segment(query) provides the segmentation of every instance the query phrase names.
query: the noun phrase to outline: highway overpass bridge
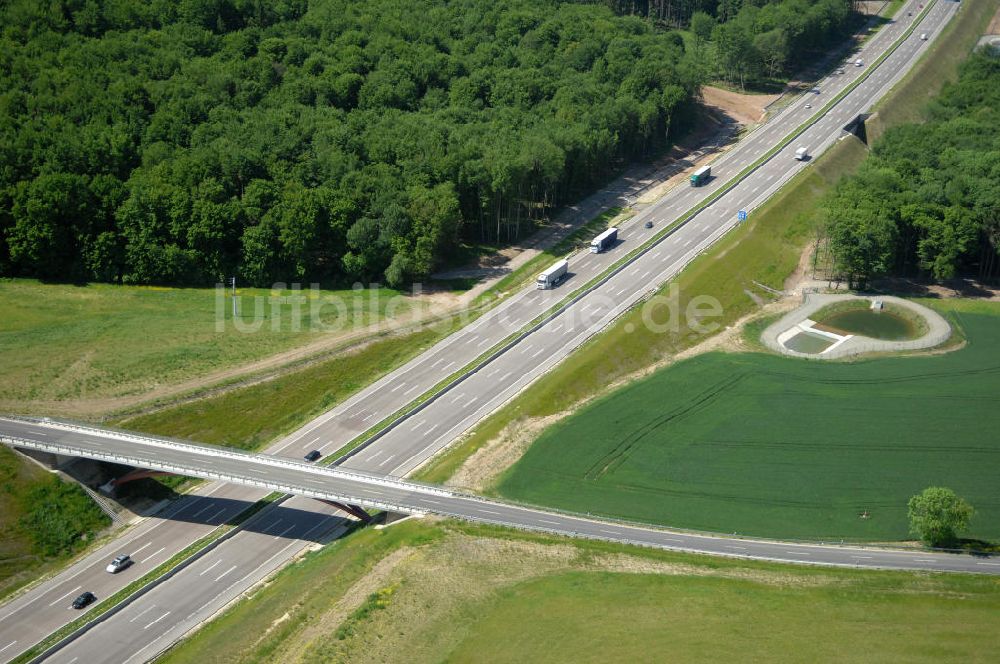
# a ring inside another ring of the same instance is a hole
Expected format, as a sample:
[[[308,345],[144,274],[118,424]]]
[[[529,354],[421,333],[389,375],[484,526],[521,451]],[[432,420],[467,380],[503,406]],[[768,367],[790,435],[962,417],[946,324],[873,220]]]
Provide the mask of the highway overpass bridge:
[[[0,418],[0,442],[11,446],[70,456],[77,456],[160,471],[251,486],[333,502],[404,513],[426,513],[541,532],[673,550],[805,564],[895,569],[1000,574],[1000,559],[963,554],[870,548],[829,544],[806,544],[694,534],[543,510],[469,495],[444,488],[382,475],[309,464],[285,458],[59,422],[21,418]]]

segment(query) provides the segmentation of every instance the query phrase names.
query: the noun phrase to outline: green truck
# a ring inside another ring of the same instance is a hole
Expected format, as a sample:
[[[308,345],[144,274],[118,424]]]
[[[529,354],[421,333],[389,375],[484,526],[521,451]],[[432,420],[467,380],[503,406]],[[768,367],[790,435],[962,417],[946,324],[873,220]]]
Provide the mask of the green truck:
[[[703,166],[692,174],[690,177],[691,186],[700,186],[709,180],[711,174],[711,170],[710,166]]]

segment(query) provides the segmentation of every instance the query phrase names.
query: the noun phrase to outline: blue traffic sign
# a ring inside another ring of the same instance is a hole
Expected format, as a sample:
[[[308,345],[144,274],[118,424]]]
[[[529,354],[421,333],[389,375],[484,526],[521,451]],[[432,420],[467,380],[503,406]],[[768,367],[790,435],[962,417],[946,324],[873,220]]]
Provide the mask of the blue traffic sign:
[[[739,210],[738,213],[738,220],[741,221],[745,221],[747,218],[747,214],[746,210]]]

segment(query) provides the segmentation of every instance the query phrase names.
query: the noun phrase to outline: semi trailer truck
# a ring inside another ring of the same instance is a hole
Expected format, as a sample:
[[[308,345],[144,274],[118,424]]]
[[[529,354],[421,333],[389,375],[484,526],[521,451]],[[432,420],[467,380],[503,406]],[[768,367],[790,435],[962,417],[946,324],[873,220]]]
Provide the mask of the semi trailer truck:
[[[538,276],[536,285],[538,289],[549,289],[553,288],[559,284],[568,272],[568,260],[562,259],[551,266]]]
[[[691,186],[700,186],[706,182],[707,182],[711,175],[711,170],[710,166],[703,166],[693,173],[690,177],[690,182]]]
[[[600,253],[610,248],[616,242],[618,230],[615,226],[606,230],[597,236],[591,241],[590,248],[590,253]]]

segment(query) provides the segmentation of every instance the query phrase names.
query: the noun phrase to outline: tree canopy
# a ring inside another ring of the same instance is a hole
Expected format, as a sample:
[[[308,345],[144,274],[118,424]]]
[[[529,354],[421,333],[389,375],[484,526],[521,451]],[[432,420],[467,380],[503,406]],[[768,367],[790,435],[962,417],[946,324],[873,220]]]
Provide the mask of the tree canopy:
[[[860,17],[854,0],[602,0],[604,4],[620,14],[645,16],[667,26],[689,27],[696,40],[700,62],[708,74],[741,86],[790,73],[840,41],[859,25]]]
[[[947,85],[929,107],[926,123],[904,125],[890,130],[873,147],[872,153],[856,174],[840,184],[823,203],[830,245],[838,270],[854,284],[864,285],[870,278],[890,274],[920,274],[943,280],[966,274],[989,280],[997,276],[1000,245],[1000,120],[1000,59],[979,53],[963,64],[958,82]]]
[[[394,286],[427,275],[463,238],[489,242],[514,240],[550,208],[605,178],[617,163],[665,146],[701,81],[702,71],[680,37],[635,17],[617,17],[606,7],[545,0],[336,0],[260,2],[256,0],[11,0],[0,9],[0,274],[60,279],[187,284],[211,283],[233,273],[258,286],[278,281],[385,281]]]
[[[942,487],[928,487],[922,492],[912,497],[908,504],[908,511],[912,532],[917,535],[926,543],[932,546],[942,546],[955,543],[958,533],[967,528],[974,511],[971,505],[955,494],[953,490]]]

